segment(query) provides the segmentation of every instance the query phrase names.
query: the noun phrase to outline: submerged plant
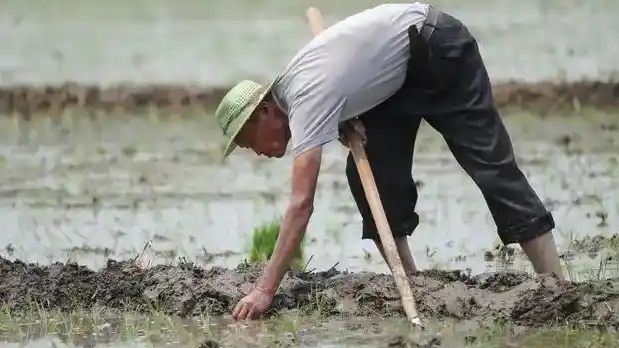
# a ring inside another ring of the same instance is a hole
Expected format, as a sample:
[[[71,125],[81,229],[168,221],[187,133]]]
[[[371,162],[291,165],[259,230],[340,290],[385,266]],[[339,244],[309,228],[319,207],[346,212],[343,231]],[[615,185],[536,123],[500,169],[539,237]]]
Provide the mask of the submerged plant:
[[[277,220],[255,227],[252,232],[250,249],[249,252],[249,262],[267,262],[272,256],[278,237],[281,224],[281,220]],[[295,252],[291,267],[297,269],[301,269],[304,267],[303,254],[303,242]]]

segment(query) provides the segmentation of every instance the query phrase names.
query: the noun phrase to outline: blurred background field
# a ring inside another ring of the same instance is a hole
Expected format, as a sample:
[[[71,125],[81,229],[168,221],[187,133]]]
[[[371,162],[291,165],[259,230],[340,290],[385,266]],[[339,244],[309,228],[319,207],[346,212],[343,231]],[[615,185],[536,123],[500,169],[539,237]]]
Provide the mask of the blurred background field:
[[[308,5],[318,6],[330,23],[379,1],[261,1],[135,0],[130,2],[81,0],[1,0],[0,5],[0,168],[0,253],[4,257],[44,263],[73,259],[90,267],[102,267],[108,258],[124,259],[135,256],[149,240],[153,263],[172,262],[183,256],[202,265],[233,267],[247,257],[253,228],[281,216],[287,204],[291,157],[270,161],[239,150],[224,166],[219,160],[220,136],[211,112],[222,91],[240,79],[251,78],[267,82],[311,36],[303,14]],[[602,277],[617,268],[608,258],[616,254],[613,236],[619,232],[619,190],[617,186],[619,151],[619,87],[613,82],[618,70],[619,2],[611,0],[478,0],[464,1],[447,0],[430,2],[463,20],[477,37],[490,74],[501,97],[502,108],[522,169],[553,213],[557,224],[556,235],[566,269],[573,279],[586,279],[591,271]],[[419,185],[421,224],[409,242],[420,267],[469,268],[475,273],[499,269],[530,270],[519,249],[501,248],[485,203],[471,180],[460,170],[437,133],[424,124],[418,137],[413,174]],[[342,269],[388,272],[370,241],[360,241],[361,223],[344,176],[345,150],[338,144],[330,144],[325,155],[314,212],[303,251],[310,268],[327,269],[337,262]],[[113,87],[120,85],[139,87],[128,100]],[[543,104],[538,108],[527,108],[534,102]]]

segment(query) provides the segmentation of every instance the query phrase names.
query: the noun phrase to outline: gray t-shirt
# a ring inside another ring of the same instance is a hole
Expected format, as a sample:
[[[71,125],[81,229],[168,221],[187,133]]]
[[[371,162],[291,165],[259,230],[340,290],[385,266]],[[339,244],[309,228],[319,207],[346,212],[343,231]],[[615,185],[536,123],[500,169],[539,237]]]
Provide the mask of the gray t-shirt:
[[[408,28],[415,24],[419,31],[428,13],[428,5],[415,2],[383,4],[348,17],[334,24],[315,37],[294,56],[283,72],[274,86],[272,94],[277,104],[289,117],[289,124],[291,132],[291,149],[294,155],[338,139],[338,125],[369,110],[394,94],[404,82],[409,54]]]

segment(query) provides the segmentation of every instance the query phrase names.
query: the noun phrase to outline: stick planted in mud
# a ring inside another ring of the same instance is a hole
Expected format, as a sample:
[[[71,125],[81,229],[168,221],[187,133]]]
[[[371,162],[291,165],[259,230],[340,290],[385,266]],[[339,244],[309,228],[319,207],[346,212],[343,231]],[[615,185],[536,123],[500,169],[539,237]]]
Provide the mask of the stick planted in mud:
[[[152,244],[152,241],[149,240],[144,246],[141,252],[134,258],[133,262],[140,267],[145,268],[149,265],[146,265],[142,264],[142,259],[147,250],[151,248]]]
[[[379,196],[378,190],[360,137],[352,128],[348,127],[346,134],[355,163],[373,216],[376,222],[381,242],[388,260],[389,265],[399,291],[404,309],[408,318],[412,324],[419,326],[423,328],[423,324],[417,312],[415,301],[408,277],[407,277],[401,260]],[[318,35],[325,27],[324,19],[318,9],[314,7],[309,7],[306,13],[313,35]]]

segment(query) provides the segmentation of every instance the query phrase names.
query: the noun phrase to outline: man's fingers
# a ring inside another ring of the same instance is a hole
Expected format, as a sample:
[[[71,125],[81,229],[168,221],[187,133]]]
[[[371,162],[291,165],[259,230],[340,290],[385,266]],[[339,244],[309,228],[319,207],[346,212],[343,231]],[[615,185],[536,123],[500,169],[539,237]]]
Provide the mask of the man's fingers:
[[[233,310],[232,315],[233,319],[237,320],[241,310],[243,306],[243,302],[241,301],[237,303],[237,304]]]
[[[255,307],[256,306],[252,306],[249,310],[247,315],[247,319],[254,320],[252,319],[257,319],[257,317],[259,314]]]
[[[245,303],[242,310],[241,311],[240,316],[239,314],[239,319],[242,320],[243,320],[247,319],[248,314],[251,308],[251,305],[247,303]]]
[[[347,135],[346,130],[351,130],[355,133],[360,137],[363,144],[367,144],[367,137],[365,128],[362,122],[358,120],[349,120],[340,131],[339,141],[343,145],[348,148],[350,148],[350,144]]]
[[[363,142],[366,142],[367,138],[366,137],[365,127],[363,125],[360,121],[356,121],[353,123],[353,127],[356,133],[359,134]]]
[[[366,142],[367,140],[367,139],[366,135],[365,130],[364,128],[360,128],[358,131],[358,133],[359,133],[361,137],[363,142]]]
[[[250,308],[250,305],[247,303],[243,303],[239,311],[236,319],[238,320],[242,320],[246,319],[248,313]]]

